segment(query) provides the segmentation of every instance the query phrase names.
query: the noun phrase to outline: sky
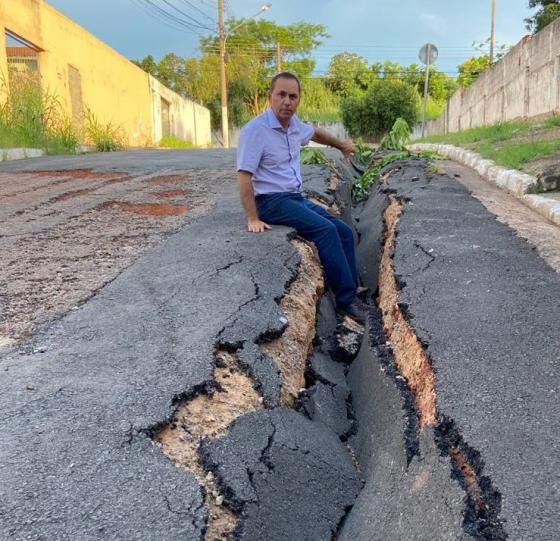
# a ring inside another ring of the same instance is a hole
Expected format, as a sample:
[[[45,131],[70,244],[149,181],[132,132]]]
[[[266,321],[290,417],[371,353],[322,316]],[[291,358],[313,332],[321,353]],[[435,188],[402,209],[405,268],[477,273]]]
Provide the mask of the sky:
[[[436,67],[451,75],[456,75],[458,65],[465,59],[478,53],[472,47],[473,41],[482,42],[490,36],[491,0],[402,0],[398,1],[376,0],[270,0],[271,8],[258,16],[284,26],[298,21],[325,25],[330,36],[315,52],[317,76],[325,73],[332,55],[345,51],[358,53],[370,63],[388,59],[405,65],[418,62],[418,51],[423,44],[429,42],[434,44],[440,49]],[[50,4],[126,57],[132,59],[141,59],[150,54],[157,60],[169,51],[182,56],[197,56],[200,35],[187,28],[179,28],[166,24],[149,12],[145,2],[151,1],[167,11],[190,21],[194,20],[216,31],[217,0],[46,0]],[[523,20],[532,14],[527,0],[496,0],[496,41],[501,44],[514,45],[527,33]],[[233,16],[237,18],[250,17],[258,12],[264,2],[249,0],[224,0],[226,17]],[[210,34],[210,30],[198,30],[203,34]]]

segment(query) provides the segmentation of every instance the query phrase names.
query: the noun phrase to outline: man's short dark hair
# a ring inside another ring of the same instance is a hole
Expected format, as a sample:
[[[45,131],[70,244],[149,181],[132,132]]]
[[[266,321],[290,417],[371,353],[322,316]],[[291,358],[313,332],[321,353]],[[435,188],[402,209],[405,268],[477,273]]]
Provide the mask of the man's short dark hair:
[[[273,92],[277,80],[282,79],[290,79],[296,81],[298,88],[298,93],[301,94],[301,85],[298,77],[292,73],[288,72],[281,72],[274,76],[271,81],[269,89],[269,94]]]

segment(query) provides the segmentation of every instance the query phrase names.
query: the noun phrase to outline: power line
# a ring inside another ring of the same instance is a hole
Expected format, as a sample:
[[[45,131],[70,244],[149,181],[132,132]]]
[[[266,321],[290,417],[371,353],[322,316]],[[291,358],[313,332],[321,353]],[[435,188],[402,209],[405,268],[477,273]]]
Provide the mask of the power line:
[[[176,23],[171,22],[170,20],[162,17],[159,13],[155,12],[143,3],[143,0],[131,0],[137,5],[141,8],[144,13],[148,16],[155,19],[169,27],[179,31],[184,32],[185,31],[185,27]],[[202,34],[195,30],[190,28],[191,31],[202,37]]]
[[[214,23],[215,24],[217,24],[217,20],[209,15],[194,4],[188,0],[182,0],[182,2],[187,4]]]
[[[188,19],[193,23],[198,26],[202,29],[210,30],[211,31],[212,29],[202,23],[182,10],[177,7],[168,0],[162,0],[164,3]]]
[[[179,26],[183,29],[187,29],[202,37],[203,37],[199,30],[212,30],[198,23],[195,24],[191,23],[168,12],[168,11],[157,5],[151,0],[137,0],[144,4],[146,8],[151,11],[151,15],[157,15],[158,20],[162,21],[162,19]],[[167,3],[167,0],[162,0]]]

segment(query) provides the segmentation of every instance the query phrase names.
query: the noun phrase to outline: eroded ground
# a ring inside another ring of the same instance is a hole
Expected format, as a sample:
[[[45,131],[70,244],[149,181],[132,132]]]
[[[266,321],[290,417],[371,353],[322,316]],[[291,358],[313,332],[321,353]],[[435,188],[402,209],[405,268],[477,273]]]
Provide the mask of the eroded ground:
[[[231,179],[231,169],[209,169],[185,172],[137,174],[83,170],[24,173],[0,173],[0,251],[2,255],[0,270],[0,348],[32,335],[38,327],[58,317],[86,300],[165,236],[179,229],[184,223],[212,207],[223,184]]]

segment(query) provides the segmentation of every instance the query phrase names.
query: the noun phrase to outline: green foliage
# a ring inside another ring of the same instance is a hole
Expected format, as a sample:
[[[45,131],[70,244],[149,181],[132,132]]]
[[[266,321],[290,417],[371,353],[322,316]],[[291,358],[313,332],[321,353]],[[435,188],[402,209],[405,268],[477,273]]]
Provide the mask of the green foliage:
[[[1,83],[2,89],[7,96],[6,100],[0,104],[0,147],[6,148],[13,147],[44,148],[49,154],[70,153],[75,153],[78,139],[70,121],[64,113],[58,98],[54,95],[42,89],[38,80],[28,77],[11,77],[9,94],[3,79]]]
[[[126,145],[126,138],[121,126],[114,126],[111,122],[103,124],[89,108],[85,109],[85,126],[86,142],[95,146],[97,151],[102,152],[116,151],[124,149]]]
[[[301,163],[305,165],[314,164],[324,164],[328,161],[323,152],[317,148],[307,147],[302,147],[300,154],[300,159]]]
[[[531,17],[525,19],[526,26],[527,30],[537,33],[549,24],[560,17],[560,0],[529,0],[529,7],[532,8],[539,7],[540,9]]]
[[[489,159],[502,166],[513,169],[520,169],[525,163],[552,155],[560,150],[560,140],[551,140],[547,141],[511,142],[498,146],[491,142],[486,141],[479,143],[476,147],[477,152],[485,158]]]
[[[462,146],[466,144],[475,143],[482,141],[488,141],[491,143],[496,143],[508,140],[515,136],[529,132],[531,128],[531,124],[527,122],[505,122],[487,126],[481,126],[449,134],[429,136],[421,140],[422,142],[435,143],[440,143],[445,142],[453,145]]]
[[[367,198],[372,185],[378,180],[380,171],[392,162],[411,156],[409,152],[397,152],[395,153],[387,154],[377,161],[368,169],[364,175],[355,181],[352,187],[352,197],[354,202],[357,202]]]
[[[162,148],[187,149],[192,149],[196,147],[192,142],[180,139],[175,136],[171,136],[163,136],[158,146]]]
[[[390,132],[383,137],[380,143],[379,148],[382,150],[397,150],[402,151],[406,150],[406,144],[408,143],[410,136],[410,129],[408,123],[404,119],[399,117],[395,122]]]
[[[343,122],[347,130],[352,137],[364,136],[376,139],[389,131],[396,120],[401,116],[410,126],[417,120],[418,112],[418,95],[415,89],[401,80],[391,79],[374,81],[370,88],[363,97],[350,97],[343,101],[341,106]]]
[[[489,67],[489,57],[487,54],[482,56],[469,58],[458,66],[459,75],[457,81],[464,88],[469,87],[479,76],[479,75]]]
[[[303,85],[300,105],[298,111],[298,116],[303,120],[309,122],[336,122],[341,120],[340,109],[340,99],[330,91],[321,79],[313,78],[301,80]]]
[[[358,163],[362,165],[366,165],[370,163],[374,150],[373,148],[365,143],[361,137],[356,139],[355,144],[356,153],[355,154],[355,159]]]
[[[369,68],[366,59],[355,53],[344,52],[336,55],[332,58],[330,62],[326,79],[327,84],[334,93],[342,98],[346,98],[354,94],[361,94],[368,88],[376,76]]]
[[[551,117],[550,117],[543,121],[542,126],[545,128],[553,128],[560,127],[560,115],[556,114],[555,114]]]

